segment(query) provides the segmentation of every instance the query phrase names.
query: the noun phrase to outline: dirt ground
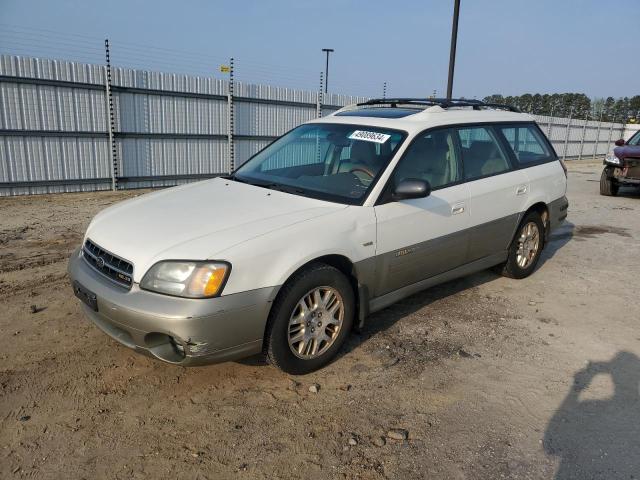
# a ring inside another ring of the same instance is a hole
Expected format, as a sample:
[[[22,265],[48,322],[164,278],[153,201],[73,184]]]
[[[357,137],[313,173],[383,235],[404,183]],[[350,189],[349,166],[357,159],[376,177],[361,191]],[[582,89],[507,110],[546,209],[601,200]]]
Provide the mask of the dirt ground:
[[[636,277],[640,271],[640,194],[631,191],[614,198],[598,196],[599,164],[575,163],[569,166],[569,221],[553,235],[538,269],[528,280],[510,280],[486,271],[418,294],[372,316],[363,333],[353,335],[340,358],[322,371],[303,377],[289,377],[255,357],[242,362],[185,369],[140,356],[105,336],[84,318],[66,277],[66,260],[92,216],[106,205],[142,192],[67,194],[0,199],[0,478],[85,478],[270,479],[274,478],[451,479],[543,478],[610,479],[640,478],[640,301]],[[406,429],[408,440],[388,438],[391,429]],[[312,384],[320,385],[317,394],[308,390]]]

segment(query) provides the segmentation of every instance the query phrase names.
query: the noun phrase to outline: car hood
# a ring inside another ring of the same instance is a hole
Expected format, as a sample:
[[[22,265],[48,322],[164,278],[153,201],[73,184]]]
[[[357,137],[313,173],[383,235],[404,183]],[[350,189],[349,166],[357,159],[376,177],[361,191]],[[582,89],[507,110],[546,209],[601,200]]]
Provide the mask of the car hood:
[[[640,158],[640,146],[628,145],[623,145],[625,146],[615,147],[614,152],[615,156],[619,158],[625,158],[629,157]]]
[[[211,180],[194,183],[155,192],[119,203],[100,212],[93,220],[85,236],[104,249],[134,264],[134,281],[139,282],[144,273],[157,261],[169,259],[203,260],[207,259],[230,260],[215,257],[216,253],[262,235],[294,224],[338,211],[347,206],[218,178]]]

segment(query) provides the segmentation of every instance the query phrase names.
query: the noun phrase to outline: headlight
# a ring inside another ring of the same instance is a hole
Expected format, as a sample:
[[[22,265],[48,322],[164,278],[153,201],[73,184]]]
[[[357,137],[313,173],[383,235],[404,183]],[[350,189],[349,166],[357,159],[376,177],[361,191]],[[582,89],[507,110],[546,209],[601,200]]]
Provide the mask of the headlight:
[[[617,165],[621,165],[621,162],[619,158],[614,155],[610,154],[605,157],[605,162],[608,163]]]
[[[221,293],[231,268],[228,263],[218,262],[162,261],[152,266],[147,272],[140,283],[140,287],[143,289],[165,294],[189,298],[202,298],[213,297]]]

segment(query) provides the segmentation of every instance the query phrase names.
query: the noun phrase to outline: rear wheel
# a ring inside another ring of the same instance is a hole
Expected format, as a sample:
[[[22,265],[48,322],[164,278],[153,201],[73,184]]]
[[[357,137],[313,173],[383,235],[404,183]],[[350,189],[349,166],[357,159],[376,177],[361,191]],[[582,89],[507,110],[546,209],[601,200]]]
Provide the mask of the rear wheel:
[[[618,194],[619,186],[611,177],[609,174],[609,168],[604,168],[601,175],[600,184],[600,194],[606,196],[615,196]]]
[[[520,224],[516,234],[509,248],[508,258],[502,269],[501,273],[505,276],[519,279],[527,277],[534,271],[537,264],[544,245],[544,224],[539,213],[535,212],[529,212],[524,218]]]
[[[298,273],[285,285],[275,301],[266,334],[266,350],[271,363],[289,374],[306,374],[322,367],[332,360],[343,344],[352,328],[355,309],[355,300],[353,290],[349,281],[340,271],[331,266],[323,264],[314,264]]]

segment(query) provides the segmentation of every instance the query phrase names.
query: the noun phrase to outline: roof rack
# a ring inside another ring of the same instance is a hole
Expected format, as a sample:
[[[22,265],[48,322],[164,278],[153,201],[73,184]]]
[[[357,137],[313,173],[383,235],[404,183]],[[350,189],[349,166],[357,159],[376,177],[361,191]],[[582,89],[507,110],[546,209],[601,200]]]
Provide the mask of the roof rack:
[[[371,99],[365,102],[357,103],[356,106],[380,106],[387,105],[394,109],[400,105],[409,105],[429,107],[432,106],[438,106],[442,108],[461,107],[471,107],[475,110],[479,110],[485,108],[501,109],[513,112],[520,113],[520,110],[513,106],[493,103],[486,103],[479,100],[469,99],[456,99],[434,98],[384,98],[380,99]]]

